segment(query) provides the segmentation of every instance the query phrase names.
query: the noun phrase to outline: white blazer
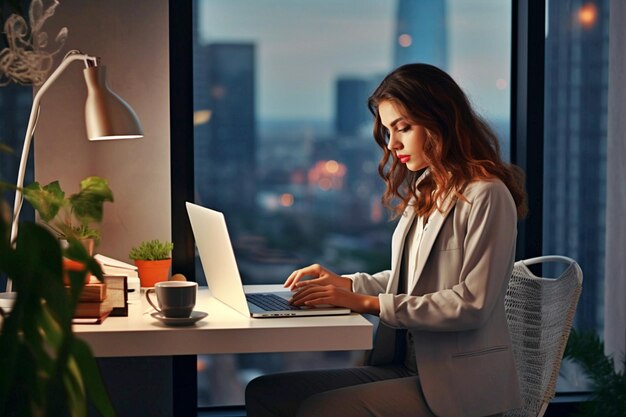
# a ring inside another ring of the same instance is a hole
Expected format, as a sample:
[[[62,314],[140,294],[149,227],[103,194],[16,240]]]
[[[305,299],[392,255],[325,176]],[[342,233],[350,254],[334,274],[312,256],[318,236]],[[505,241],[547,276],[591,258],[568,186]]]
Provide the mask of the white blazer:
[[[391,328],[406,329],[413,335],[416,362],[424,396],[430,408],[436,416],[473,417],[492,415],[521,405],[518,382],[504,307],[504,297],[514,261],[517,224],[516,208],[510,192],[500,180],[473,182],[467,186],[464,195],[467,201],[451,197],[443,204],[444,212],[434,211],[429,218],[428,227],[423,233],[414,277],[406,279],[409,283],[414,282],[408,294],[397,294],[400,266],[403,255],[404,241],[415,214],[410,205],[399,220],[392,239],[391,269],[374,274],[358,273],[345,276],[353,280],[353,288],[355,292],[379,296],[381,323]],[[381,331],[380,325],[372,354],[372,364],[390,363],[396,350],[394,332]]]

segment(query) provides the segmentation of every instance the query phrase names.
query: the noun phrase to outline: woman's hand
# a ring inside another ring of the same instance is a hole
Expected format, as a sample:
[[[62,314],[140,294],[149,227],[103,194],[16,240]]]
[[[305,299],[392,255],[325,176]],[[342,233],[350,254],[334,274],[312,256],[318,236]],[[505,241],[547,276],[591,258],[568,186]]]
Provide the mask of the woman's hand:
[[[379,314],[380,308],[378,297],[354,293],[352,291],[352,281],[348,278],[342,277],[325,268],[318,264],[314,264],[295,271],[289,276],[284,285],[295,292],[290,302],[295,305],[304,306],[311,306],[330,305],[349,308],[353,311],[361,313]],[[312,277],[312,278],[304,280],[305,277]]]
[[[378,315],[380,312],[380,307],[378,297],[354,293],[350,289],[341,288],[331,284],[327,285],[321,285],[309,284],[296,291],[290,301],[291,304],[298,306],[308,306],[313,307],[323,305],[329,305],[348,308],[359,313],[366,313]]]
[[[318,264],[314,264],[292,272],[284,284],[284,287],[286,287],[293,291],[300,288],[310,285],[330,285],[350,291],[352,291],[352,281],[348,278],[342,277],[325,268]],[[302,279],[307,276],[314,277],[307,280]]]

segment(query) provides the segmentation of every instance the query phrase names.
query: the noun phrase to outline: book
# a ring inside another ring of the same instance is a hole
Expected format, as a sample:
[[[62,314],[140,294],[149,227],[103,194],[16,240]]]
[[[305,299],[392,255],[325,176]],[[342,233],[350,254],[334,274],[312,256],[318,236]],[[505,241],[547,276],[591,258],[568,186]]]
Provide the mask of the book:
[[[111,302],[108,297],[103,300],[99,302],[78,302],[74,313],[74,317],[79,318],[98,318],[111,313],[113,306]]]
[[[107,300],[111,303],[112,307],[111,316],[128,316],[128,279],[126,276],[108,275],[104,275],[104,281],[107,286]]]
[[[115,267],[107,265],[101,265],[101,268],[104,275],[114,275],[132,277],[138,277],[138,273],[137,270],[133,270]]]
[[[85,284],[79,297],[79,302],[97,302],[101,301],[105,299],[107,294],[107,287],[106,283],[98,282],[93,283],[92,282]]]
[[[110,314],[110,312],[104,312],[101,316],[97,317],[75,317],[72,319],[72,323],[75,324],[101,324]]]
[[[138,277],[137,267],[133,265],[99,254],[95,254],[94,258],[99,264],[101,268],[104,275],[116,275],[130,277]]]

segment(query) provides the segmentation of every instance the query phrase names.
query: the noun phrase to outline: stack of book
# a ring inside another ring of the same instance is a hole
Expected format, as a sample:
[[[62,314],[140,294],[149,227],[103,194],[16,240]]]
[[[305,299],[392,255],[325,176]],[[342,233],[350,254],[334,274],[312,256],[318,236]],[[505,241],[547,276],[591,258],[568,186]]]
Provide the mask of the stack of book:
[[[99,264],[105,276],[122,276],[127,277],[127,298],[130,300],[135,300],[140,299],[140,280],[139,282],[137,267],[133,265],[105,256],[101,254],[97,254],[93,257]]]
[[[93,257],[99,264],[101,268],[104,275],[116,275],[130,277],[138,277],[137,267],[133,265],[105,256],[101,254],[97,254]]]
[[[107,283],[98,282],[96,283],[89,283],[85,284],[79,298],[74,315],[74,323],[79,324],[99,324],[110,314],[113,309],[113,305],[107,297]]]

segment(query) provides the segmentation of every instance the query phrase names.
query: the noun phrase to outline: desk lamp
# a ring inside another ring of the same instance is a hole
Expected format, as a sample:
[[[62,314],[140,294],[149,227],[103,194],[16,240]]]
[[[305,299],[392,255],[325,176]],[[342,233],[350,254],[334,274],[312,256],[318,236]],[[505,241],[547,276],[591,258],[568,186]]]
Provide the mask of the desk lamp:
[[[34,97],[25,138],[19,167],[10,238],[13,245],[17,237],[19,217],[23,201],[23,196],[21,190],[23,186],[29,150],[39,115],[41,98],[62,73],[73,61],[84,61],[85,67],[83,71],[88,93],[85,106],[85,116],[87,135],[90,141],[121,139],[134,139],[143,137],[143,129],[139,120],[132,108],[108,87],[105,77],[105,67],[99,65],[99,58],[81,53],[75,49],[66,54],[61,63],[41,86]],[[10,278],[7,283],[6,293],[0,293],[0,306],[2,299],[14,300],[15,295],[12,291],[12,283]]]

